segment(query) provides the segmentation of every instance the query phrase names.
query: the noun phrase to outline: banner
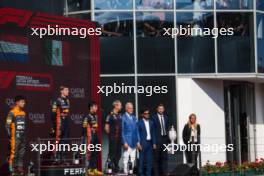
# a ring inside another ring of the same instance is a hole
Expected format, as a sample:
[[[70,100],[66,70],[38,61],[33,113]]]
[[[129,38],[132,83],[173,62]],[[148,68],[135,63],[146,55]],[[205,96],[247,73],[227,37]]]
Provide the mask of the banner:
[[[37,165],[37,152],[30,152],[30,144],[37,143],[39,138],[50,138],[49,134],[51,126],[51,101],[57,98],[60,94],[59,87],[63,85],[69,87],[70,92],[69,99],[71,104],[69,122],[70,134],[70,138],[81,138],[81,123],[83,118],[88,112],[87,104],[93,97],[97,102],[99,98],[95,99],[96,93],[92,83],[99,80],[99,72],[93,70],[98,70],[99,64],[97,59],[98,53],[92,52],[90,42],[97,43],[98,38],[86,39],[81,39],[78,37],[65,36],[59,37],[50,37],[41,39],[37,37],[30,36],[28,33],[28,26],[20,27],[23,25],[34,24],[38,23],[37,20],[44,19],[51,19],[55,17],[44,14],[36,14],[42,17],[34,19],[29,17],[33,14],[29,11],[22,12],[21,10],[7,9],[1,9],[0,14],[0,107],[0,175],[2,175],[4,165],[8,155],[8,144],[9,146],[8,136],[5,127],[6,117],[9,111],[14,105],[14,97],[17,95],[22,95],[26,97],[26,105],[25,109],[26,115],[26,150],[25,167],[31,160]],[[68,19],[70,21],[69,25],[74,24],[91,25],[87,22],[77,21],[63,17],[56,17],[57,23],[62,22],[66,24]],[[10,20],[19,24],[9,26],[4,23]],[[8,18],[8,15],[15,13],[19,19],[12,18]],[[91,45],[98,48],[98,45]],[[2,18],[1,14],[6,14]],[[33,20],[28,22],[25,20]],[[22,24],[21,19],[24,19]],[[92,62],[91,58],[95,59]]]

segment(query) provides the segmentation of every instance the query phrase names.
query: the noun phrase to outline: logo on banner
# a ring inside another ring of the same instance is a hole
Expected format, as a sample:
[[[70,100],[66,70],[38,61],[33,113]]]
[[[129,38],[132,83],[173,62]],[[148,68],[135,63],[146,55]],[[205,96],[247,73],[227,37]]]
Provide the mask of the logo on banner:
[[[64,171],[64,175],[82,175],[86,173],[86,172],[85,168],[65,168]]]
[[[73,120],[74,124],[78,125],[82,124],[82,121],[85,115],[83,114],[71,114],[71,117],[70,115],[72,122]]]
[[[52,82],[51,75],[47,74],[43,74],[25,73],[17,73],[16,76],[16,86],[18,89],[35,90],[44,91],[48,91],[52,89]]]
[[[12,98],[6,98],[5,103],[6,101],[7,106],[10,108],[15,105],[14,99]]]
[[[85,98],[85,89],[83,88],[70,88],[71,97],[76,98]]]
[[[0,89],[9,89],[14,81],[15,79],[15,85],[17,89],[29,90],[36,91],[51,91],[53,87],[53,79],[51,75],[50,74],[42,73],[27,73],[23,72],[5,71],[0,71]]]
[[[29,113],[29,115],[28,116],[31,121],[35,124],[44,124],[45,122],[45,114],[43,113]]]

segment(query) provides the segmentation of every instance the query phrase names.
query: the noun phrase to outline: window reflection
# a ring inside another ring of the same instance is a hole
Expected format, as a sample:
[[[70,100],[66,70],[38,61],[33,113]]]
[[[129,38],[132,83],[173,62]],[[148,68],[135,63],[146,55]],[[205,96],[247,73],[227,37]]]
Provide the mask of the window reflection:
[[[86,20],[90,20],[91,18],[91,17],[90,13],[83,13],[85,14],[82,13],[80,14],[72,14],[68,15],[68,17],[80,19]]]
[[[216,0],[216,7],[219,9],[252,9],[253,5],[253,0]]]
[[[111,10],[116,9],[132,9],[133,5],[132,0],[94,0],[95,11],[96,10],[108,10],[113,9]]]
[[[99,23],[102,28],[103,34],[102,36],[132,36],[133,34],[133,14],[124,12],[126,13],[119,12],[121,13],[115,12],[105,12],[103,13],[96,13],[95,16],[95,21],[97,21]]]
[[[164,32],[164,28],[173,28],[173,13],[171,12],[164,13],[164,12],[139,12],[136,14],[137,24],[136,22],[137,28],[137,43],[138,73],[175,73],[174,50],[174,40],[170,37],[163,37]]]
[[[264,1],[262,0],[257,0],[257,9],[260,10],[264,10]]]
[[[136,5],[137,9],[173,9],[173,0],[136,0]]]
[[[264,72],[264,49],[263,51],[264,45],[264,15],[262,14],[257,14],[257,39],[258,61],[258,71],[262,73]]]
[[[217,20],[218,28],[225,27],[230,27],[234,28],[234,36],[218,36],[218,60],[219,72],[238,72],[236,73],[243,72],[254,72],[254,49],[253,38],[254,40],[253,33],[254,35],[253,26],[253,15],[250,13],[219,13],[217,16]]]
[[[90,1],[88,0],[67,0],[68,6],[68,10],[69,12],[74,11],[89,10],[90,8]]]
[[[173,26],[173,13],[157,12],[139,12],[136,14],[137,24],[137,35],[143,37],[156,37],[163,36],[164,32],[164,29],[162,28],[172,28]]]
[[[200,10],[211,9],[213,8],[214,0],[176,0],[176,8],[179,9],[187,9]]]
[[[170,38],[166,37],[138,37],[137,40],[137,64],[138,72],[141,73],[175,73],[175,68],[174,47],[174,40]]]
[[[131,37],[101,37],[100,40],[100,57],[101,73],[104,74],[119,74],[134,73],[134,50],[133,41]]]
[[[230,27],[234,28],[234,35],[237,36],[249,36],[249,23],[248,14],[238,13],[222,13],[217,16],[218,23],[218,28],[230,28]]]
[[[132,73],[134,72],[134,60],[133,39],[132,41],[133,35],[133,16],[132,12],[105,12],[103,13],[95,13],[95,21],[97,21],[102,28],[103,33],[100,38],[101,64],[101,72],[105,74],[109,74]]]
[[[181,26],[185,28],[201,28],[203,31],[203,28],[208,28],[212,29],[214,27],[213,18],[213,13],[203,12],[197,12],[189,13],[183,12],[185,13],[180,12],[178,13],[177,14],[177,27],[179,27]]]
[[[178,56],[178,73],[211,73],[215,71],[214,47],[214,41],[213,36],[202,36],[198,33],[191,36],[186,35],[184,36],[178,36],[177,46]],[[204,31],[204,28],[208,28],[212,29],[214,27],[213,22],[214,17],[213,13],[197,12],[192,13],[177,13],[177,26],[182,26],[187,28],[188,26],[194,28],[199,28]]]

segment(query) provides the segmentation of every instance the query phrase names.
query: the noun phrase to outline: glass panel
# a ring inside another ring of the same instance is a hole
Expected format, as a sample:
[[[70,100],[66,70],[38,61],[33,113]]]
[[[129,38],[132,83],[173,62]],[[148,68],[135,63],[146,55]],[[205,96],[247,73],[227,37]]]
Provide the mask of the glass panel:
[[[146,107],[150,108],[151,112],[151,114],[155,113],[155,109],[156,107],[159,103],[163,103],[164,104],[166,109],[166,113],[169,117],[170,124],[176,124],[176,103],[175,82],[175,77],[138,77],[138,85],[140,86],[144,86],[145,88],[148,86],[152,86],[153,90],[155,86],[159,86],[160,87],[164,86],[167,91],[167,93],[154,93],[150,96],[145,96],[150,94],[147,93],[143,94],[138,94],[138,106],[139,110],[142,108]]]
[[[90,8],[90,1],[88,0],[67,0],[68,6],[68,11],[70,12],[74,11],[89,10]]]
[[[167,12],[137,12],[136,14],[137,34],[138,37],[155,37],[164,36],[164,28],[172,28],[173,26],[174,19],[173,17],[173,13]]]
[[[257,0],[257,9],[260,10],[264,10],[264,1],[262,0]]]
[[[253,7],[253,0],[216,0],[216,7],[219,9],[252,9]]]
[[[182,13],[178,12],[176,16],[177,16],[177,26],[179,30],[181,28],[186,30],[191,29],[197,29],[197,33],[195,30],[190,30],[194,32],[184,35],[178,35],[177,41],[178,61],[178,73],[211,73],[215,71],[214,45],[214,40],[212,35],[205,35],[204,32],[208,31],[212,34],[211,31],[213,28],[213,13],[200,12],[188,13]]]
[[[200,10],[213,9],[214,1],[215,0],[176,0],[176,8],[179,9],[187,9]]]
[[[101,72],[104,74],[112,74],[117,73],[115,74],[126,73],[134,73],[134,60],[133,37],[133,14],[129,12],[120,13],[114,12],[106,12],[102,13],[95,13],[95,19],[103,29],[103,34],[100,39],[101,63]]]
[[[139,9],[145,9],[143,10],[148,9],[173,9],[173,0],[136,0],[136,8]]]
[[[141,73],[174,73],[175,71],[174,47],[174,43],[173,39],[162,37],[152,38],[154,37],[140,38],[137,38],[138,60],[138,72]]]
[[[115,9],[122,10],[122,9],[124,10],[128,10],[133,8],[133,5],[132,0],[93,0],[94,2],[94,9],[97,10],[108,10],[112,9],[111,10]]]
[[[133,43],[133,39],[129,37],[102,37],[100,38],[101,66],[101,73],[106,74],[113,74],[130,73],[134,73],[134,60]]]
[[[82,13],[80,14],[72,14],[68,15],[68,17],[81,19],[84,20],[91,20],[91,14],[89,13]]]
[[[218,36],[218,68],[219,72],[225,72],[229,73],[236,72],[238,73],[243,72],[255,72],[254,67],[255,69],[254,62],[254,40],[253,34],[254,36],[253,23],[253,15],[250,13],[218,13],[217,18],[218,28],[234,28],[234,35],[230,36]]]
[[[145,13],[137,12],[137,41],[138,63],[138,73],[175,73],[174,50],[174,41],[172,38],[163,36],[164,30],[163,28],[173,28],[173,13],[155,12],[149,13]]]
[[[264,72],[264,48],[263,50],[264,46],[264,14],[257,13],[257,39],[258,61],[258,71],[262,73]]]
[[[133,14],[130,12],[105,12],[101,13],[95,13],[95,21],[97,21],[99,23],[103,30],[103,36],[127,36],[132,37],[133,33]]]

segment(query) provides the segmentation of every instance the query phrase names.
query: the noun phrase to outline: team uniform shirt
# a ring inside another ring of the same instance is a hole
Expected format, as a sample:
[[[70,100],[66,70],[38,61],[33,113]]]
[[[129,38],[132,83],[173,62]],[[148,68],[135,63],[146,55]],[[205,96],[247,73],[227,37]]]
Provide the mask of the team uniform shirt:
[[[19,108],[18,107],[14,107],[9,113],[6,120],[6,129],[8,133],[10,141],[10,150],[9,163],[10,169],[14,167],[23,167],[23,160],[25,152],[25,125],[26,123],[25,119],[26,113]]]
[[[118,113],[111,112],[106,118],[106,123],[109,124],[110,131],[109,136],[110,138],[114,139],[121,140],[121,130],[122,122],[121,115],[122,114]]]
[[[68,98],[60,97],[55,100],[57,101],[53,101],[52,106],[52,116],[53,130],[55,130],[54,132],[58,141],[60,137],[67,138],[68,134],[68,119],[70,111],[70,102]]]

